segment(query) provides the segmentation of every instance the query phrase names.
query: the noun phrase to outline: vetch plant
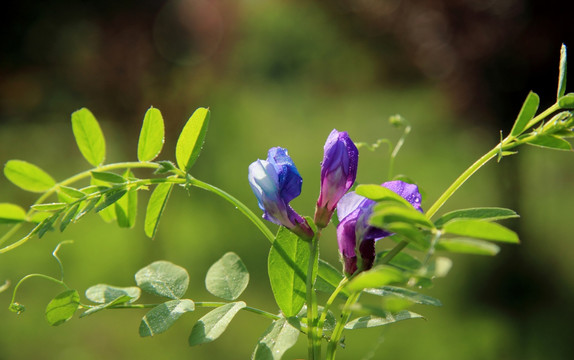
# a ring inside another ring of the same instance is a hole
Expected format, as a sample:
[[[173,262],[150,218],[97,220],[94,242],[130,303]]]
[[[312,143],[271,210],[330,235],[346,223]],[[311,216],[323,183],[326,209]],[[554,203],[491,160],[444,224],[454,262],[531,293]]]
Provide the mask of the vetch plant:
[[[381,179],[382,184],[355,184],[359,162],[359,150],[348,133],[332,130],[325,143],[317,203],[313,217],[300,215],[289,203],[301,194],[303,179],[285,148],[271,147],[265,160],[256,160],[246,168],[247,180],[261,208],[254,212],[236,198],[215,186],[197,179],[193,174],[193,166],[200,155],[210,118],[210,109],[198,108],[183,128],[175,148],[175,161],[156,160],[164,145],[164,121],[159,109],[151,108],[145,114],[138,142],[138,161],[105,164],[106,142],[97,120],[88,109],[80,109],[72,114],[72,129],[81,154],[94,167],[58,182],[38,166],[22,160],[9,160],[4,167],[4,174],[12,183],[24,190],[40,194],[38,200],[27,209],[13,203],[0,203],[0,223],[12,225],[0,240],[0,254],[15,250],[34,238],[41,238],[49,231],[63,231],[92,212],[123,227],[134,227],[139,191],[152,190],[145,214],[144,231],[149,238],[156,237],[160,219],[174,188],[200,188],[224,199],[239,210],[269,240],[270,248],[267,260],[269,281],[280,312],[255,308],[240,299],[249,282],[249,273],[238,254],[228,252],[210,267],[205,278],[206,289],[218,300],[202,300],[188,294],[189,276],[185,267],[160,259],[137,271],[132,285],[126,288],[101,283],[90,287],[82,294],[65,280],[63,265],[58,256],[63,241],[56,246],[53,255],[60,268],[60,275],[29,274],[15,284],[9,310],[19,314],[25,311],[25,306],[16,301],[17,291],[28,278],[39,277],[60,285],[63,291],[48,302],[45,313],[47,322],[55,326],[71,320],[78,311],[80,319],[108,309],[140,309],[144,312],[139,327],[139,336],[146,337],[164,333],[187,312],[208,311],[190,327],[188,344],[194,346],[211,342],[220,337],[238,312],[243,311],[267,318],[271,323],[253,347],[252,359],[279,359],[303,335],[307,340],[307,359],[333,359],[344,344],[343,332],[358,329],[384,326],[400,321],[423,317],[407,309],[414,304],[440,306],[442,302],[418,291],[431,285],[434,278],[446,276],[450,268],[448,257],[436,256],[435,251],[487,255],[496,255],[499,250],[497,242],[518,244],[518,235],[495,221],[519,216],[513,210],[494,207],[461,209],[436,216],[439,210],[461,185],[490,160],[516,154],[516,147],[525,144],[560,150],[573,150],[567,139],[574,136],[574,94],[565,94],[566,48],[562,47],[557,101],[547,109],[538,112],[539,98],[532,92],[528,95],[510,133],[460,175],[425,212],[418,186],[403,179]],[[402,117],[394,117],[390,120],[405,131],[391,153],[391,167],[411,128]],[[319,246],[338,246],[341,264],[330,264],[320,258]],[[321,239],[323,230],[330,224],[336,227],[337,239]],[[394,245],[377,253],[375,243],[382,238],[392,239]],[[154,303],[139,303],[142,291],[158,298]],[[362,302],[362,297],[382,297],[375,305]],[[136,176],[136,171],[153,170],[151,177]],[[320,305],[317,292],[325,293],[328,299]],[[280,226],[275,234],[264,220]],[[10,282],[0,284],[0,292],[10,289]],[[20,230],[27,229],[23,237],[16,237]]]

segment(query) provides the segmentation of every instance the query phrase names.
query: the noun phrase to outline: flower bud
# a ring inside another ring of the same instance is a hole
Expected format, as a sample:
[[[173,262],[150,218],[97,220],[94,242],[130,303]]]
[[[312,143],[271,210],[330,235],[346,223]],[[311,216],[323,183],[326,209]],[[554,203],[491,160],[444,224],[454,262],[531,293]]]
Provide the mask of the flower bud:
[[[258,160],[252,163],[249,167],[248,179],[251,187],[254,193],[257,198],[259,207],[264,211],[263,218],[278,225],[284,226],[303,238],[313,238],[313,232],[305,220],[296,212],[290,207],[289,202],[301,194],[302,179],[292,160],[289,156],[286,149],[276,147],[269,150],[267,160]]]
[[[324,146],[324,157],[321,166],[321,184],[320,195],[317,203],[315,215],[315,222],[319,228],[323,228],[327,226],[339,201],[343,196],[352,186],[356,178],[358,162],[358,152],[357,148],[346,132],[340,132],[333,130],[330,134]]]

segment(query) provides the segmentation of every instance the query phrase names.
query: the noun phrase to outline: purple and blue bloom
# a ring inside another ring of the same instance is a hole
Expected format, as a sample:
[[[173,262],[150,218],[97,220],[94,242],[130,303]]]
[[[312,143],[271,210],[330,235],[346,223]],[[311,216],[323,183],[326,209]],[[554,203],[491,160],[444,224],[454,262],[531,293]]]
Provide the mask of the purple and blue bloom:
[[[269,150],[267,160],[258,160],[252,163],[249,167],[248,179],[251,187],[254,193],[257,198],[259,207],[264,211],[263,218],[278,225],[284,226],[303,238],[313,238],[313,232],[305,220],[296,212],[291,207],[288,203],[301,194],[302,179],[292,160],[289,156],[286,149],[275,147]]]
[[[315,217],[315,222],[319,228],[323,228],[327,226],[339,201],[351,187],[355,181],[357,172],[358,160],[358,149],[350,138],[347,132],[338,132],[335,128],[330,134],[324,146],[324,156],[321,166],[321,184],[320,195],[317,202]]]
[[[371,226],[367,223],[372,212],[375,201],[366,198],[356,194],[355,192],[350,192],[341,198],[337,206],[337,214],[340,222],[337,228],[337,237],[340,253],[342,257],[344,265],[344,272],[349,275],[354,274],[357,270],[357,257],[356,253],[357,243],[357,239],[359,242],[359,251],[362,261],[362,266],[361,270],[367,270],[371,268],[375,259],[375,241],[391,235],[392,234],[382,229]],[[393,191],[405,199],[417,210],[422,212],[421,205],[421,196],[416,185],[410,184],[398,180],[394,181],[386,182],[381,185]]]

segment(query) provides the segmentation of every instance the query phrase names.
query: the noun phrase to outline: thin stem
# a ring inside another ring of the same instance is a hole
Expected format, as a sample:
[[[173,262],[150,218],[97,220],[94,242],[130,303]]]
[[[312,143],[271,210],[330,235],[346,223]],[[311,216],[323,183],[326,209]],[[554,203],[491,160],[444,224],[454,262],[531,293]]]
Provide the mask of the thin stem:
[[[361,294],[360,291],[351,295],[347,300],[344,307],[342,312],[341,317],[334,330],[330,340],[328,344],[326,360],[334,360],[336,351],[343,332],[344,331],[344,327],[348,321],[352,313],[351,307],[357,302]]]
[[[320,233],[316,233],[312,240],[309,242],[310,252],[309,262],[307,272],[306,286],[307,306],[307,323],[308,351],[309,359],[311,360],[315,359],[319,360],[321,356],[321,340],[317,336],[316,319],[317,321],[317,303],[314,289],[315,269],[315,260],[318,254],[318,242]]]
[[[109,307],[109,309],[136,309],[153,308],[162,304],[120,304]],[[242,310],[254,313],[263,316],[272,320],[278,320],[282,317],[253,307],[246,306],[240,310]],[[225,302],[194,302],[196,308],[214,308],[223,306],[229,304]]]
[[[17,291],[23,282],[31,278],[36,277],[43,278],[43,279],[51,281],[63,286],[67,289],[71,289],[62,281],[47,275],[43,274],[29,274],[22,278],[16,285],[14,289],[12,298],[10,303],[11,307],[15,302],[15,299]]]
[[[329,310],[336,298],[348,282],[350,278],[344,277],[340,282],[327,301],[324,307],[317,325],[319,339],[322,337],[323,327]]]
[[[245,205],[240,201],[228,193],[210,184],[206,183],[194,178],[189,180],[190,185],[209,191],[221,197],[229,202],[233,205],[251,221],[265,236],[272,244],[275,239],[275,236],[263,222],[259,216],[254,213]]]

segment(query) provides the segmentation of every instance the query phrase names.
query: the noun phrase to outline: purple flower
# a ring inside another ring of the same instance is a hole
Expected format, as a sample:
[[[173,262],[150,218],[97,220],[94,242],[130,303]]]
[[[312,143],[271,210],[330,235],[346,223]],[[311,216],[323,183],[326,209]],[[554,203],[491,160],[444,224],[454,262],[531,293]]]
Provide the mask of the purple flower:
[[[367,270],[371,268],[375,259],[375,241],[392,234],[382,229],[370,226],[368,222],[376,202],[351,192],[342,197],[337,206],[337,214],[340,222],[337,228],[337,237],[339,249],[341,255],[344,263],[344,272],[349,275],[354,274],[357,270],[357,257],[356,252],[357,244],[357,240],[360,240],[358,248],[362,261],[362,266],[361,270]],[[402,181],[389,181],[381,185],[393,191],[405,199],[416,209],[422,212],[421,205],[421,196],[416,185],[406,183]]]
[[[305,238],[313,238],[313,232],[305,220],[289,206],[289,202],[301,194],[302,179],[292,160],[289,156],[286,149],[275,147],[269,150],[267,160],[258,160],[252,163],[249,167],[248,179],[251,187],[254,193],[257,198],[259,207],[264,211],[263,218],[278,225],[282,225],[289,229],[298,235]]]
[[[339,201],[343,196],[352,186],[356,178],[358,162],[358,152],[357,148],[346,132],[338,132],[335,128],[330,134],[324,146],[324,156],[321,168],[321,184],[320,195],[317,203],[315,217],[315,223],[321,228],[327,226]]]

